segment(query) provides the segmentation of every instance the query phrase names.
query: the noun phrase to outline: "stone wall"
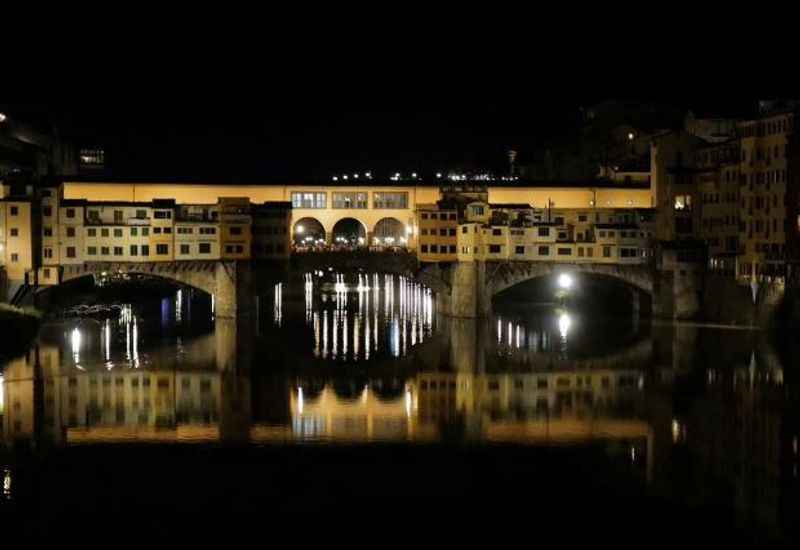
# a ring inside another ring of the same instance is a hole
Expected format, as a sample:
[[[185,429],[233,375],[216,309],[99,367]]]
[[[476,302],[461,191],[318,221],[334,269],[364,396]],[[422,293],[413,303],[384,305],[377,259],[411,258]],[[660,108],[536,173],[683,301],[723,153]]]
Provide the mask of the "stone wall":
[[[768,327],[775,323],[797,323],[800,319],[800,297],[798,291],[792,288],[786,289],[782,283],[760,283],[757,288],[755,302],[753,298],[753,291],[750,285],[740,283],[728,276],[709,273],[704,278],[701,316],[704,321],[728,324]]]

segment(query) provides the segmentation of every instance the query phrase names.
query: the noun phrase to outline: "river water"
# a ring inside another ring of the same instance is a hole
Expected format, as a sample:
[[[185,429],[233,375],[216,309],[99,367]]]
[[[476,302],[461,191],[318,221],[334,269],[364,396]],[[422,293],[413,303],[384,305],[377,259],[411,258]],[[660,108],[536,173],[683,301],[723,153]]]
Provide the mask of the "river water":
[[[396,276],[371,275],[323,286],[316,277],[278,287],[254,320],[245,325],[220,319],[198,323],[183,293],[153,306],[124,303],[112,318],[79,318],[47,323],[28,353],[2,365],[2,439],[6,451],[0,455],[0,505],[24,511],[34,500],[52,496],[39,484],[46,475],[30,465],[46,456],[72,464],[122,449],[136,453],[178,449],[306,449],[316,453],[347,449],[356,462],[376,449],[474,449],[499,457],[509,449],[556,452],[577,469],[601,468],[682,510],[714,510],[726,521],[761,536],[791,537],[798,496],[798,434],[797,377],[787,350],[777,350],[772,338],[761,332],[654,323],[634,318],[601,318],[567,306],[499,303],[490,321],[453,320],[436,315],[435,299],[427,289]]]

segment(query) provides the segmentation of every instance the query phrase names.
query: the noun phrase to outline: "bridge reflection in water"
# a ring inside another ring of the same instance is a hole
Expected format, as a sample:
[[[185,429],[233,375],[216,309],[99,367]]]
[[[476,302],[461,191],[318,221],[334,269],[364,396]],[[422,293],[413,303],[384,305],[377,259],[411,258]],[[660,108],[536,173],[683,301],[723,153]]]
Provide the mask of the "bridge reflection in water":
[[[756,501],[766,509],[777,510],[780,484],[797,469],[797,434],[784,419],[784,374],[781,362],[762,337],[739,331],[716,332],[699,338],[702,329],[684,326],[596,327],[572,312],[558,311],[522,318],[508,314],[488,321],[435,318],[431,295],[402,278],[351,277],[323,293],[320,280],[313,277],[294,295],[291,288],[277,288],[271,327],[262,320],[263,336],[256,337],[232,320],[217,319],[214,332],[198,337],[161,336],[161,325],[127,310],[117,321],[67,322],[46,326],[37,344],[26,354],[4,365],[0,405],[5,443],[28,441],[38,446],[132,443],[163,444],[241,443],[275,445],[313,442],[358,444],[383,443],[509,444],[542,446],[601,445],[649,479],[657,479],[677,449],[692,447],[708,470],[727,476],[740,470],[764,473],[756,480],[743,474],[730,480],[746,507]],[[674,404],[675,381],[684,378],[694,384],[692,407]],[[589,337],[614,343],[600,351],[585,345]],[[302,328],[308,338],[292,336]]]
[[[403,298],[398,305],[371,290],[345,307],[340,296],[320,303],[323,320],[331,307],[331,326],[316,334],[313,354],[334,359],[339,354],[364,361],[382,345],[376,333],[388,334],[388,353],[370,364],[376,375],[284,373],[283,366],[252,360],[251,344],[243,340],[233,321],[218,320],[214,333],[189,340],[178,337],[174,347],[143,346],[140,328],[147,323],[128,312],[117,321],[52,326],[29,353],[8,363],[3,373],[4,437],[9,442],[25,438],[38,444],[139,443],[204,443],[224,441],[262,443],[312,442],[437,442],[457,434],[460,440],[551,445],[604,440],[625,441],[634,457],[651,472],[653,436],[651,425],[630,412],[630,405],[642,401],[642,372],[629,367],[624,354],[616,366],[612,357],[598,369],[553,367],[552,360],[566,361],[542,349],[538,369],[522,358],[516,366],[519,372],[492,373],[493,359],[508,352],[481,335],[489,332],[489,322],[446,320],[435,335],[431,331],[432,308],[421,298]],[[320,311],[314,310],[309,319],[316,326]],[[374,299],[383,307],[367,306]]]

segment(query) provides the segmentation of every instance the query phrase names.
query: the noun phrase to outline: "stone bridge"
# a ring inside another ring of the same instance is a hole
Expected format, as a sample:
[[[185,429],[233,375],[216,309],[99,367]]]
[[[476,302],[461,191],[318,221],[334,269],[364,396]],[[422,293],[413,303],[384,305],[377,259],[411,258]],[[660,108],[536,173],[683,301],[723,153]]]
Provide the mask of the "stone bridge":
[[[82,264],[64,266],[61,275],[61,283],[87,276],[96,276],[106,273],[119,273],[160,278],[196,288],[214,296],[216,317],[226,319],[240,318],[248,314],[256,291],[252,267],[245,263],[232,261],[173,261],[171,262],[139,262],[135,263],[119,262],[89,262]]]
[[[636,265],[510,261],[489,261],[485,262],[461,262],[443,266],[427,266],[418,273],[417,279],[437,293],[437,303],[441,313],[460,318],[488,318],[492,311],[492,299],[501,292],[523,282],[564,272],[578,272],[621,280],[629,285],[634,292],[634,306],[638,306],[638,292],[643,292],[654,297],[654,312],[661,311],[656,303],[659,293],[659,274],[652,265]]]

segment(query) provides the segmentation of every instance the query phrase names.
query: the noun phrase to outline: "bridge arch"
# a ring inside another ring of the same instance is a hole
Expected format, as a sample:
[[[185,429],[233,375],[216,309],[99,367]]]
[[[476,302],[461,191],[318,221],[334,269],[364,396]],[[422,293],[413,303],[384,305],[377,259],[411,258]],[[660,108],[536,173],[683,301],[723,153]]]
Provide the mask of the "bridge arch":
[[[295,246],[311,246],[319,244],[324,244],[329,233],[321,222],[317,219],[313,217],[303,217],[296,221],[292,228],[292,241]]]
[[[193,261],[150,262],[142,263],[108,262],[96,262],[64,266],[61,275],[61,284],[89,276],[99,277],[106,273],[123,274],[161,279],[198,289],[214,297],[216,318],[233,319],[251,314],[247,300],[239,302],[238,295],[247,295],[253,292],[252,278],[247,268],[236,262],[202,261]]]
[[[332,244],[336,245],[338,244],[354,246],[362,246],[367,244],[368,229],[364,222],[354,217],[342,217],[332,226],[331,234]]]
[[[446,293],[439,293],[438,308],[447,315],[463,318],[482,318],[491,316],[493,298],[502,292],[518,284],[531,280],[544,277],[553,277],[561,273],[588,274],[612,278],[624,282],[631,291],[632,304],[636,311],[639,307],[641,294],[647,294],[655,310],[657,296],[661,291],[655,292],[655,271],[650,264],[633,264],[627,265],[613,264],[506,261],[493,261],[477,262],[457,262],[450,270],[441,272]]]
[[[486,262],[486,291],[491,299],[504,291],[524,282],[545,277],[555,277],[563,273],[572,274],[586,274],[619,280],[644,293],[652,295],[653,291],[653,275],[650,266],[642,265],[599,264],[587,263],[524,262],[523,262]]]
[[[408,236],[405,223],[393,217],[385,217],[376,222],[374,227],[372,236],[375,243],[383,245],[405,246],[408,242]]]

